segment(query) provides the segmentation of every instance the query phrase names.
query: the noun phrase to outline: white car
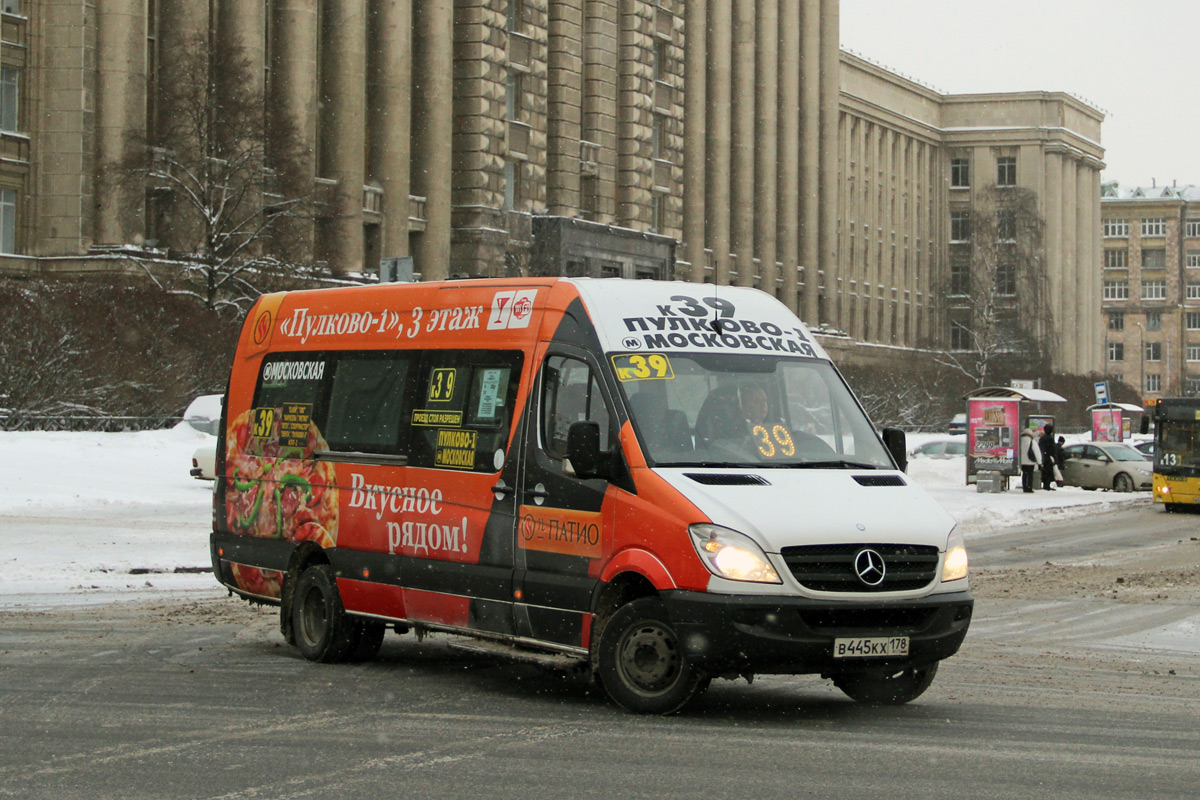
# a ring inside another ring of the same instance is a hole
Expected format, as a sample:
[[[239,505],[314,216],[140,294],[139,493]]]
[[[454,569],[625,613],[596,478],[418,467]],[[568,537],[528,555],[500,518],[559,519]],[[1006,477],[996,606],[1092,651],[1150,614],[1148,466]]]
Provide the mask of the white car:
[[[193,452],[190,474],[194,477],[203,480],[215,480],[216,436],[220,424],[222,395],[201,395],[191,402],[184,414],[184,421],[195,430],[208,435],[207,441]]]
[[[966,457],[966,443],[964,438],[954,439],[938,440],[927,442],[911,450],[909,456],[914,457],[926,457],[942,459],[957,457]]]
[[[1127,444],[1111,442],[1093,442],[1069,445],[1063,448],[1064,457],[1063,470],[1065,485],[1081,487],[1090,490],[1099,489],[1123,492],[1152,489],[1153,483],[1151,466],[1142,453]]]

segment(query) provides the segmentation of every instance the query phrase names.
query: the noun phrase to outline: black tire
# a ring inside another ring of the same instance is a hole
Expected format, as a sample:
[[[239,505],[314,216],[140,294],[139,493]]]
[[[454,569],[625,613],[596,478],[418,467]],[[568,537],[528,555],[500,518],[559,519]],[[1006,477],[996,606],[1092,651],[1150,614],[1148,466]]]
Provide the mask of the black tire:
[[[598,645],[598,675],[605,690],[613,701],[628,711],[645,714],[670,714],[678,711],[707,688],[709,677],[688,659],[662,604],[655,598],[641,598],[618,608],[604,624]]]
[[[931,684],[937,672],[938,663],[934,662],[925,666],[894,671],[882,670],[838,675],[833,677],[834,684],[848,696],[858,702],[879,705],[902,705],[919,697]]]
[[[293,596],[292,607],[293,628],[296,646],[307,659],[324,663],[335,663],[347,660],[359,644],[357,621],[348,618],[337,590],[333,568],[325,563],[308,567],[298,578]]]
[[[1114,479],[1114,491],[1122,493],[1128,493],[1133,491],[1133,482],[1130,476],[1125,473],[1119,473]]]

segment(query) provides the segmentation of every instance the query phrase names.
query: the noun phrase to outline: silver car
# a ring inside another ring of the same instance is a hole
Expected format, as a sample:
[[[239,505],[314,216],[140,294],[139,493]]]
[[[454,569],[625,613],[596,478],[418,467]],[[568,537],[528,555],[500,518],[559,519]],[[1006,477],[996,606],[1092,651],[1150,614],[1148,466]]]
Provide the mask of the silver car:
[[[1063,476],[1065,485],[1076,486],[1089,490],[1100,489],[1127,492],[1152,489],[1152,465],[1140,452],[1127,444],[1112,442],[1096,442],[1068,445],[1063,448],[1064,452]]]

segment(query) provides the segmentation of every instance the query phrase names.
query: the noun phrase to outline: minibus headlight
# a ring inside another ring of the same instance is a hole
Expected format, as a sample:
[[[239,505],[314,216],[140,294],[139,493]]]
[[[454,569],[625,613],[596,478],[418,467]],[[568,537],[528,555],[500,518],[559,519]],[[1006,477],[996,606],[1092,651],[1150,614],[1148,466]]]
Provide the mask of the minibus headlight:
[[[954,529],[949,536],[946,548],[946,554],[942,574],[942,582],[958,580],[968,577],[968,557],[963,537],[958,531]]]
[[[776,571],[759,545],[745,535],[724,527],[705,523],[689,525],[689,532],[698,554],[708,569],[716,576],[730,580],[766,583],[782,583]]]

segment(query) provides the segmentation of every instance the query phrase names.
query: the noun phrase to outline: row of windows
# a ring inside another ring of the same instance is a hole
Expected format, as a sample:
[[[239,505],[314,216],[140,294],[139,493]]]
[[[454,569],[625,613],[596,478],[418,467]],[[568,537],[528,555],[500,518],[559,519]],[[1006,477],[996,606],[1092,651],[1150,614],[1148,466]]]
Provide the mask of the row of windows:
[[[408,465],[495,472],[495,453],[506,446],[523,354],[519,352],[449,350],[418,352],[294,353],[274,355],[264,362],[261,381],[254,398],[254,428],[264,443],[274,439],[274,449],[306,449],[315,441],[330,451],[383,457],[406,456]]]
[[[1002,187],[1011,187],[1017,185],[1017,157],[997,157],[996,185]],[[970,158],[952,158],[950,165],[950,187],[955,188],[969,188],[971,184]]]
[[[1128,238],[1130,229],[1130,221],[1125,219],[1104,219],[1103,224],[1103,237],[1108,238]],[[1140,220],[1140,236],[1145,237],[1162,237],[1166,235],[1166,218],[1148,218]],[[1189,219],[1185,221],[1185,237],[1200,237],[1200,219],[1196,220]]]
[[[1143,349],[1145,362],[1159,362],[1163,360],[1163,349],[1161,343],[1146,343]],[[1125,347],[1123,343],[1111,341],[1108,345],[1108,361],[1121,362],[1125,360]],[[1189,343],[1185,347],[1186,361],[1200,361],[1200,344]]]
[[[1124,300],[1130,298],[1129,281],[1125,280],[1106,280],[1103,285],[1103,300]],[[1141,300],[1166,300],[1166,280],[1142,280],[1141,285]],[[1193,284],[1189,284],[1188,293],[1190,298],[1192,289]]]
[[[1166,250],[1159,248],[1146,248],[1141,250],[1141,262],[1143,269],[1166,269]],[[1123,269],[1128,267],[1128,251],[1124,249],[1113,248],[1104,250],[1104,267],[1110,269]],[[1188,251],[1185,255],[1185,266],[1189,268],[1200,268],[1200,251]]]
[[[1162,331],[1162,312],[1146,312],[1145,317],[1145,331]],[[1108,330],[1113,331],[1125,331],[1125,312],[1109,312],[1108,317]],[[1200,311],[1189,311],[1184,314],[1185,327],[1189,330],[1200,330]],[[1196,288],[1200,293],[1200,285]]]

